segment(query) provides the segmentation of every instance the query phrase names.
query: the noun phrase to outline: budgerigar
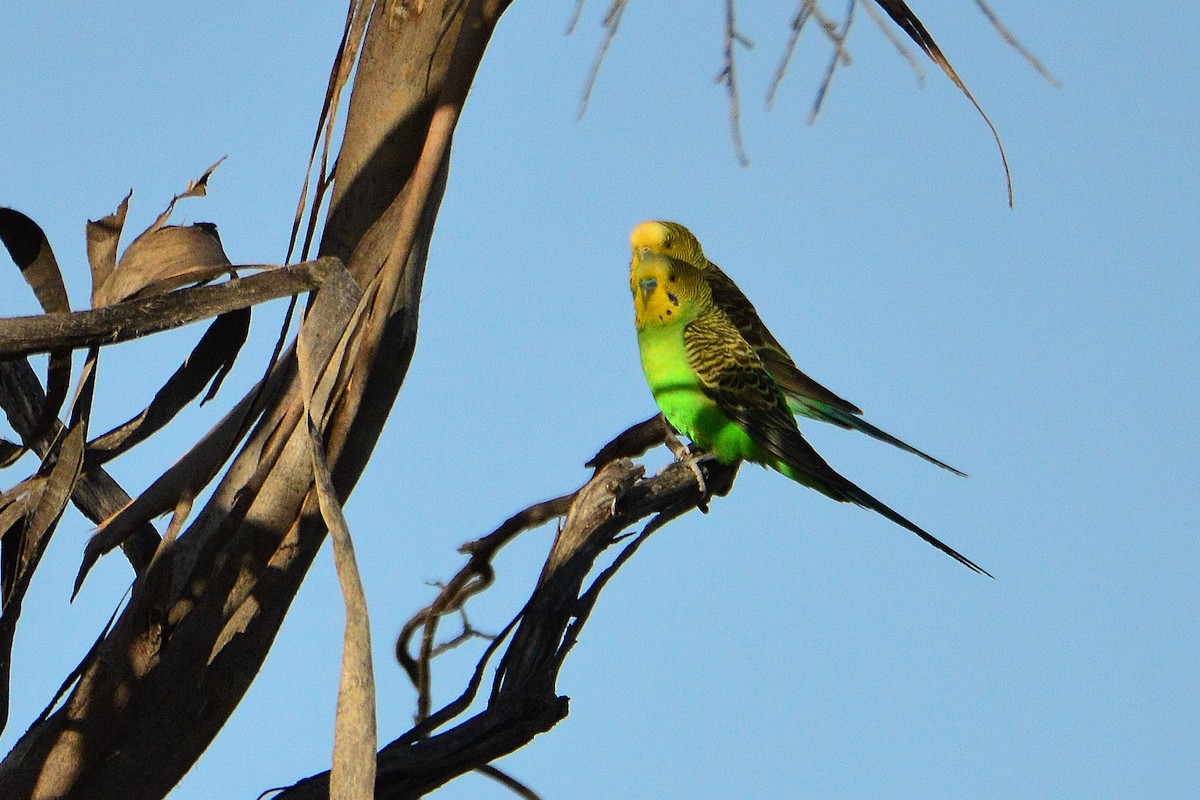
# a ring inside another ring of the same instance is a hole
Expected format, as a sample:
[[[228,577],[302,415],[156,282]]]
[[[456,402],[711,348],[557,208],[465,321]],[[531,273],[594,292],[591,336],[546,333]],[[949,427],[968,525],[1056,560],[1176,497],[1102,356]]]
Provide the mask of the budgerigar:
[[[716,265],[707,259],[697,238],[682,224],[664,221],[648,221],[637,226],[630,235],[635,267],[641,250],[667,255],[688,263],[702,271],[711,288],[713,305],[721,309],[753,349],[782,392],[791,412],[861,432],[923,458],[930,462],[959,475],[963,473],[938,459],[908,444],[862,419],[862,411],[856,406],[830,391],[799,370],[790,356],[760,319],[755,308],[733,281]]]
[[[837,473],[802,437],[779,382],[727,311],[715,304],[711,277],[717,273],[657,251],[640,243],[645,225],[634,230],[634,252],[630,280],[641,363],[654,398],[670,424],[702,451],[727,464],[745,460],[767,466],[836,500],[853,503],[883,515],[975,571],[987,574],[982,568]]]

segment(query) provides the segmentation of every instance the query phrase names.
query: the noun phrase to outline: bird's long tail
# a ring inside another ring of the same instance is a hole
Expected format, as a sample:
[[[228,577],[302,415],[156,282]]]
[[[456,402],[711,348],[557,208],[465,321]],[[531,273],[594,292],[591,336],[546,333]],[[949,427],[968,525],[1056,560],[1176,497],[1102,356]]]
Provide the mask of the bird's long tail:
[[[974,571],[995,578],[990,573],[957,551],[874,497],[855,485],[851,483],[845,493],[848,500],[862,507],[880,514],[895,523],[909,530],[928,543]]]
[[[861,417],[826,403],[808,398],[799,398],[790,395],[787,399],[789,408],[793,413],[837,425],[844,428],[857,430],[879,440],[920,457],[931,463],[962,477],[968,477],[965,473],[895,437],[866,421]]]
[[[977,573],[995,578],[986,570],[859,487],[851,481],[838,473],[822,461],[819,466],[809,465],[808,469],[780,460],[774,465],[781,473],[840,502],[850,502],[881,515],[896,524],[914,533],[926,542]]]

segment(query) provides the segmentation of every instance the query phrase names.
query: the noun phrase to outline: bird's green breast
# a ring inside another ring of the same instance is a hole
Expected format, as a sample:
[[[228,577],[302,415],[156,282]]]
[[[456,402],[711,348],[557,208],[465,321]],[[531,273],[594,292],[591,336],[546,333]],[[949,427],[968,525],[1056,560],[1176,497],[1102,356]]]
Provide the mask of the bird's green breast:
[[[697,376],[690,366],[684,342],[682,325],[647,327],[637,332],[642,366],[649,386],[658,404],[674,426],[686,419],[696,405],[703,400],[702,387]]]
[[[637,332],[642,365],[649,386],[657,404],[673,427],[703,450],[712,454],[725,463],[758,456],[758,449],[747,434],[723,413],[717,405],[704,391],[701,381],[690,365],[683,337],[684,324],[647,326]]]

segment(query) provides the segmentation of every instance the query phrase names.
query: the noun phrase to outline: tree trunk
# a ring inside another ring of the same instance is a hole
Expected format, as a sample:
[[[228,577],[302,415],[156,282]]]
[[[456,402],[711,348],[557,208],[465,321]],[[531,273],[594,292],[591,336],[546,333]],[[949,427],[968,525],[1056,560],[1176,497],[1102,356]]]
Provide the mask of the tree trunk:
[[[178,782],[221,729],[261,667],[288,608],[326,534],[316,502],[295,357],[290,351],[276,365],[275,389],[262,399],[256,424],[207,505],[177,540],[166,537],[150,567],[137,579],[128,606],[80,666],[77,683],[58,709],[32,726],[0,766],[0,798],[161,798]],[[459,3],[452,0],[377,4],[372,10],[354,86],[321,253],[342,258],[362,290],[361,308],[347,332],[324,422],[324,439],[338,494],[347,497],[364,468],[408,368],[414,347],[420,293],[428,245],[445,183],[450,143],[458,113],[505,1]]]

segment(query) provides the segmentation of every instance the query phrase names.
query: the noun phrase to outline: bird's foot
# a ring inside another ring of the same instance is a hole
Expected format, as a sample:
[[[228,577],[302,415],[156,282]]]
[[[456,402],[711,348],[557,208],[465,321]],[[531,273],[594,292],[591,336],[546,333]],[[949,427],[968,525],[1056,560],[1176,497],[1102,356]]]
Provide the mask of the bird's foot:
[[[715,456],[710,453],[701,453],[691,454],[690,449],[688,455],[677,463],[687,466],[692,472],[696,479],[701,496],[697,506],[702,513],[708,513],[708,502],[711,498],[712,494],[709,489],[704,473],[700,466],[702,462],[715,461]]]
[[[682,462],[693,456],[693,452],[690,446],[684,443],[668,424],[664,442],[673,455],[676,461]]]
[[[674,430],[668,425],[664,442],[675,458],[676,463],[687,466],[695,477],[702,498],[696,506],[704,513],[708,513],[708,502],[712,495],[707,483],[704,473],[700,466],[701,463],[716,460],[712,453],[700,452],[682,441]]]

